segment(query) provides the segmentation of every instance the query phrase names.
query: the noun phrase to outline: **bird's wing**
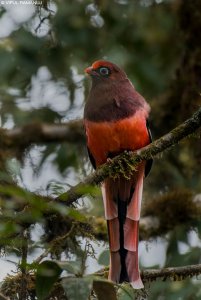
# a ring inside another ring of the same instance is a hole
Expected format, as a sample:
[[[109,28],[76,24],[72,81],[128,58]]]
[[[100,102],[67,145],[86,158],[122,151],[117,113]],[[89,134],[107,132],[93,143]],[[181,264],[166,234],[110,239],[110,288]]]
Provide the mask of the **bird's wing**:
[[[89,149],[89,147],[87,147],[88,155],[91,163],[94,169],[96,169],[96,163],[94,158]]]
[[[151,168],[152,168],[153,160],[154,159],[149,159],[151,160],[147,160],[145,168],[145,177],[147,177],[150,172]],[[147,120],[146,124],[149,135],[150,140],[150,144],[152,141],[152,136],[148,120]]]

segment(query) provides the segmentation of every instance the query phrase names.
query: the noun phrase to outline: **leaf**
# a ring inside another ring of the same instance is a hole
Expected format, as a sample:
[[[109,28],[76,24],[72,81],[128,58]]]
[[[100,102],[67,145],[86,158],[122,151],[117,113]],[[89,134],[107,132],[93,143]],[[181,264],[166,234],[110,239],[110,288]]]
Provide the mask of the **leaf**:
[[[71,208],[69,208],[69,211],[68,216],[80,222],[86,222],[87,220],[86,215],[85,215],[81,212],[75,209]]]
[[[80,273],[81,267],[82,262],[81,259],[78,258],[76,261],[66,262],[68,261],[56,261],[56,262],[61,269],[67,271],[68,273],[76,275]]]
[[[95,279],[93,283],[93,288],[98,298],[98,300],[106,300],[104,299],[111,300],[117,300],[116,293],[114,286],[110,281],[102,279]]]
[[[81,187],[79,186],[76,190],[77,193],[84,194],[88,194],[94,197],[99,196],[100,194],[100,188],[96,186],[89,185],[86,185],[82,186]]]
[[[98,263],[101,265],[108,266],[109,264],[109,250],[104,250],[100,255],[98,259]]]
[[[135,299],[135,294],[134,289],[129,285],[131,284],[124,284],[122,285],[121,285],[119,290],[118,291],[118,300],[131,300]]]
[[[37,298],[38,300],[42,300],[46,298],[49,294],[51,290],[53,285],[58,279],[62,271],[58,264],[52,261],[43,261],[38,267],[36,275],[36,292]]]
[[[63,278],[61,282],[65,292],[68,299],[69,300],[87,300],[90,295],[92,289],[93,279],[93,278],[88,276],[88,277],[79,278],[73,277],[75,278]]]

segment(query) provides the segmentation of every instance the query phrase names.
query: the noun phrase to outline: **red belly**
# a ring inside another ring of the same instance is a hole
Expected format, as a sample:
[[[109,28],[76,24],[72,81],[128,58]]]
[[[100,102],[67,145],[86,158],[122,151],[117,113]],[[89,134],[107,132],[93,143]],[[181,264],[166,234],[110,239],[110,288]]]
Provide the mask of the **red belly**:
[[[96,162],[97,166],[102,164],[106,162],[109,153],[113,153],[117,154],[125,150],[136,150],[141,148],[145,146],[150,143],[149,135],[147,129],[146,125],[146,121],[143,110],[133,116],[125,119],[120,120],[116,122],[92,122],[85,119],[85,126],[86,130],[87,140],[88,147],[90,151]]]

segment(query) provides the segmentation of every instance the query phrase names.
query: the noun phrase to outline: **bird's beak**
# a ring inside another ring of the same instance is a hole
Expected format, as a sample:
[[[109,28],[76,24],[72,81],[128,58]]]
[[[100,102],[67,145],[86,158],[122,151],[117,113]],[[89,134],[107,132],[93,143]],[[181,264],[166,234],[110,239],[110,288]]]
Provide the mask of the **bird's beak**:
[[[89,67],[84,70],[85,72],[86,73],[93,77],[97,77],[98,75],[96,71],[95,71],[93,67]]]
[[[91,73],[92,75],[93,69],[92,67],[89,67],[87,68],[83,71],[86,71],[84,72],[90,75]]]

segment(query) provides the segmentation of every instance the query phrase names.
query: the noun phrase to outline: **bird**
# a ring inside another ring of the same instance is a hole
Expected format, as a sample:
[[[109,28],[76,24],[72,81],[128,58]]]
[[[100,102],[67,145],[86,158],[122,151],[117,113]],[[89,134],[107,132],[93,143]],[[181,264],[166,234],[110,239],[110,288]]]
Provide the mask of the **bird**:
[[[91,66],[84,70],[91,78],[91,88],[84,107],[84,124],[88,154],[93,167],[96,169],[116,156],[125,151],[135,151],[151,143],[152,139],[150,130],[148,124],[148,119],[150,111],[150,106],[146,101],[136,90],[124,71],[114,63],[104,60],[99,60],[94,62]],[[122,175],[117,178],[109,178],[105,179],[101,186],[106,221],[108,230],[110,254],[110,263],[108,279],[116,283],[129,282],[134,289],[142,289],[144,286],[140,275],[138,255],[138,245],[139,225],[142,195],[144,177],[149,173],[153,161],[151,160],[141,162],[133,172],[129,179]]]

